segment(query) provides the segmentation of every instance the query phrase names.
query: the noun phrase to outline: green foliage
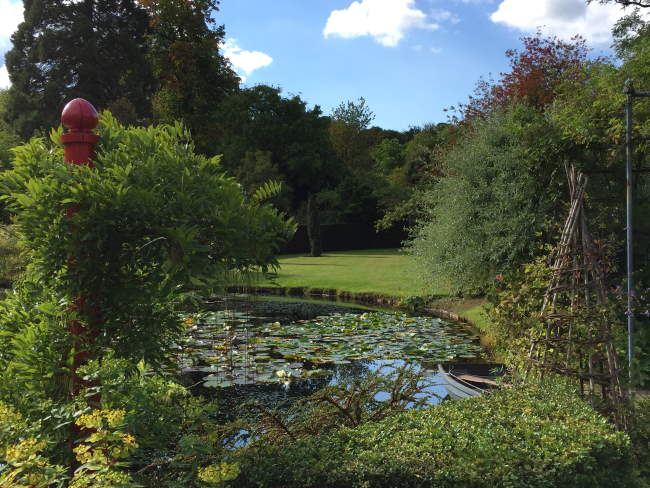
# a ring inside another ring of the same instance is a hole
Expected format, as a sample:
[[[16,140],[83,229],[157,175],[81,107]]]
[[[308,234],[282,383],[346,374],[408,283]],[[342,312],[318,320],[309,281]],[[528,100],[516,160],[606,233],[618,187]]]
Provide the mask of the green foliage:
[[[493,290],[489,296],[490,304],[487,311],[489,320],[483,324],[486,329],[482,331],[494,338],[499,353],[507,359],[515,361],[520,360],[525,354],[530,346],[529,342],[531,334],[535,331],[539,332],[544,329],[544,325],[540,318],[540,313],[543,301],[553,269],[549,266],[546,256],[542,256],[532,263],[523,265],[521,270],[516,271],[506,276],[499,275],[495,278]]]
[[[233,480],[237,478],[240,472],[239,466],[235,464],[223,462],[217,465],[213,464],[199,469],[198,478],[209,486],[213,486],[218,487],[222,486],[225,482]]]
[[[625,226],[624,200],[620,192],[625,186],[624,162],[625,158],[625,96],[624,91],[626,78],[632,80],[636,90],[643,91],[650,87],[650,74],[647,68],[650,57],[650,40],[648,25],[638,19],[630,25],[622,21],[616,31],[620,63],[601,61],[590,63],[584,67],[582,81],[565,83],[549,114],[554,125],[558,127],[564,140],[579,147],[598,169],[590,177],[589,193],[597,205],[592,205],[598,211],[590,227],[599,226],[599,235],[620,239],[620,229]],[[633,121],[634,162],[636,168],[646,168],[650,159],[648,140],[650,133],[650,103],[647,98],[636,98],[633,103],[634,114]],[[637,235],[646,235],[650,229],[650,182],[644,173],[636,173],[634,179],[635,204],[634,213],[634,228]],[[647,259],[649,244],[648,239],[635,239],[635,261],[640,269],[637,278],[647,280],[650,272]]]
[[[38,424],[30,423],[16,410],[0,401],[0,485],[4,488],[46,488],[62,486],[62,481],[66,478],[64,467],[52,464],[43,453],[48,443],[47,437],[42,435]]]
[[[224,438],[232,433],[230,428],[221,426],[216,417],[218,406],[214,401],[207,402],[200,398],[191,396],[186,389],[169,377],[151,373],[142,361],[135,367],[126,360],[107,357],[100,361],[92,361],[81,369],[81,375],[91,386],[85,394],[91,399],[100,394],[103,411],[122,411],[120,432],[132,434],[139,447],[132,451],[128,460],[133,478],[141,486],[178,488],[186,487],[221,486],[217,483],[218,477],[236,476],[237,468],[231,464],[222,465]],[[218,466],[220,474],[216,474],[210,466]],[[123,435],[115,431],[112,435]]]
[[[371,149],[370,154],[378,170],[382,173],[388,173],[397,168],[402,167],[404,160],[404,150],[402,145],[395,137],[390,139],[384,139],[378,144]]]
[[[636,462],[637,468],[641,477],[645,482],[645,487],[650,486],[650,397],[646,396],[638,396],[632,400],[631,408],[630,410],[632,426],[629,430]]]
[[[252,200],[256,202],[262,202],[266,200],[270,199],[279,194],[282,190],[282,184],[279,182],[271,180],[266,182],[256,189],[252,196]]]
[[[101,361],[93,361],[82,368],[81,375],[93,385],[77,399],[77,407],[64,423],[57,425],[55,409],[37,413],[32,404],[30,413],[40,419],[29,422],[18,410],[0,402],[0,484],[3,488],[52,487],[68,486],[72,488],[163,487],[173,488],[218,486],[237,477],[238,465],[223,461],[223,439],[230,431],[220,426],[215,419],[216,405],[191,397],[185,388],[159,375],[151,375],[141,362],[134,372],[129,362],[108,357]],[[67,451],[56,432],[62,429],[69,435],[71,423],[77,424],[81,436],[73,451],[78,465],[71,479],[61,462],[68,462]],[[95,402],[99,395],[102,403],[89,410],[87,401]]]
[[[84,303],[78,313],[80,320],[95,323],[100,316],[98,335],[93,342],[95,348],[109,347],[136,362],[143,358],[153,364],[161,364],[182,330],[180,323],[173,312],[175,299],[182,294],[218,287],[225,282],[227,272],[273,267],[275,260],[273,250],[279,240],[289,235],[291,227],[276,210],[265,204],[247,202],[238,184],[224,175],[217,158],[208,159],[194,154],[187,132],[180,125],[124,129],[109,115],[102,116],[95,168],[64,164],[60,146],[48,147],[44,141],[36,139],[18,149],[14,170],[5,174],[3,186],[22,243],[30,256],[30,271],[42,286],[42,300],[53,304],[49,312],[55,315],[65,311],[73,297],[83,297]],[[72,218],[64,216],[70,205],[77,209]]]
[[[73,314],[51,293],[33,280],[25,279],[0,302],[0,367],[3,373],[0,377],[0,400],[6,401],[23,412],[34,412],[39,411],[44,414],[51,406],[51,399],[60,399],[66,395],[68,388],[70,339],[67,332],[66,321],[71,319]]]
[[[273,161],[272,153],[268,151],[250,151],[245,153],[244,157],[240,160],[239,164],[234,170],[235,179],[242,185],[248,195],[252,195],[262,186],[271,181],[275,181],[282,185],[280,192],[269,199],[277,208],[287,211],[291,210],[292,192],[286,183],[284,175]]]
[[[452,128],[449,124],[443,123],[437,124],[428,124],[421,128],[405,146],[404,153],[408,181],[412,183],[420,182],[428,177],[439,177],[443,169],[440,166],[441,161],[438,155],[442,148],[450,142],[451,134],[453,133]]]
[[[214,18],[218,11],[219,0],[197,0],[189,2],[181,2],[174,0],[142,0],[151,17],[147,56],[158,83],[152,102],[155,121],[169,123],[180,120],[188,127],[199,150],[207,154],[214,154],[214,143],[218,104],[229,94],[235,93],[240,81],[221,52],[225,34],[224,26],[217,26]]]
[[[367,423],[353,429],[344,428],[329,434],[310,437],[277,445],[260,442],[233,453],[232,458],[241,464],[241,474],[235,486],[336,487],[491,487],[584,487],[635,486],[630,456],[630,440],[624,433],[616,431],[610,423],[574,394],[559,386],[547,384],[537,387],[508,389],[470,400],[445,403],[431,408],[396,414],[376,423]]]
[[[100,110],[109,108],[116,102],[129,105],[139,118],[148,117],[150,110],[150,96],[153,81],[149,64],[145,60],[146,40],[149,18],[144,8],[134,0],[108,0],[100,2],[58,2],[46,0],[26,2],[24,20],[12,37],[13,46],[6,56],[6,65],[12,84],[9,92],[6,119],[25,140],[58,124],[63,105],[72,98],[83,97],[89,100]]]
[[[268,173],[252,183],[259,184],[268,179],[279,179],[284,182],[292,199],[291,206],[294,213],[309,194],[321,190],[337,180],[335,163],[327,133],[328,119],[323,117],[319,106],[309,109],[299,96],[283,97],[279,88],[263,85],[258,85],[229,96],[219,109],[219,133],[215,140],[217,152],[223,153],[223,165],[234,174],[243,175],[243,165],[252,170],[258,161],[264,161]],[[247,184],[248,189],[255,185]]]
[[[521,263],[530,261],[538,249],[539,238],[546,229],[549,217],[554,214],[561,191],[556,174],[559,169],[557,138],[551,126],[534,110],[519,105],[495,114],[486,120],[476,121],[444,155],[445,176],[423,194],[423,217],[417,225],[410,247],[410,252],[417,260],[425,283],[459,292],[480,292],[490,285],[497,274],[516,269]]]
[[[81,466],[70,483],[74,486],[135,486],[117,460],[129,456],[133,466],[157,466],[161,459],[163,467],[136,477],[157,486],[218,486],[216,475],[205,474],[206,481],[199,480],[199,469],[221,463],[221,438],[207,412],[214,412],[201,402],[190,399],[184,389],[157,376],[145,377],[144,366],[134,366],[144,358],[156,369],[175,361],[174,353],[184,329],[176,309],[181,298],[212,289],[227,281],[227,274],[274,266],[273,247],[294,227],[273,208],[257,199],[249,202],[236,182],[224,176],[218,158],[209,159],[195,154],[187,132],[179,125],[125,130],[107,113],[102,118],[94,168],[64,164],[58,131],[52,133],[53,146],[38,138],[17,149],[14,169],[3,174],[2,191],[15,217],[15,228],[29,263],[25,276],[0,304],[0,398],[24,418],[34,419],[40,436],[17,452],[17,462],[32,460],[37,471],[47,474],[50,465],[69,464],[71,453],[64,446],[74,422],[95,432],[76,448]],[[87,402],[82,394],[72,402],[76,374],[89,389]],[[101,359],[76,371],[79,353]],[[124,428],[105,415],[123,409]],[[90,402],[96,408],[98,393],[104,409],[84,418]],[[80,338],[69,331],[75,324],[82,324],[88,332]],[[232,467],[224,467],[222,481],[233,475]],[[269,184],[266,194],[278,189]]]
[[[8,98],[8,90],[4,89],[0,89],[0,171],[8,169],[13,158],[12,148],[20,144],[20,140],[18,136],[6,121],[6,117]]]
[[[96,409],[89,413],[81,415],[76,421],[76,425],[87,435],[73,450],[80,465],[76,470],[69,488],[133,488],[137,486],[133,481],[131,475],[122,470],[127,465],[122,460],[128,457],[137,446],[135,438],[124,430],[124,424],[125,410],[117,410]]]
[[[347,126],[357,131],[357,132],[368,128],[369,125],[375,117],[374,113],[366,105],[365,97],[360,97],[357,102],[351,101],[343,102],[333,110],[332,115],[333,120],[342,122]]]

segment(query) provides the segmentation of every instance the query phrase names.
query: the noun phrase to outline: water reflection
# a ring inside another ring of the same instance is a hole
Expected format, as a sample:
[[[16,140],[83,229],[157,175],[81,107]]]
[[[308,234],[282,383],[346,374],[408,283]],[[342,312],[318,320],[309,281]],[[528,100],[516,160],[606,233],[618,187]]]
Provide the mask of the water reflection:
[[[184,383],[195,394],[217,400],[225,420],[232,420],[240,415],[239,408],[252,400],[270,408],[290,404],[299,399],[308,397],[326,386],[337,385],[361,379],[378,370],[387,375],[408,364],[412,366],[415,373],[421,372],[428,383],[420,395],[429,404],[437,403],[447,394],[441,377],[434,364],[414,360],[394,359],[363,359],[363,352],[353,354],[348,350],[328,356],[326,362],[319,361],[323,344],[333,344],[342,339],[329,335],[322,335],[310,345],[299,333],[295,337],[279,336],[282,348],[278,349],[258,340],[261,335],[272,336],[281,324],[301,324],[314,318],[339,313],[366,314],[368,309],[323,302],[279,301],[225,297],[209,302],[206,311],[188,316],[186,320],[189,334],[180,357]],[[445,340],[440,347],[449,349],[449,354],[464,353],[464,357],[477,357],[480,350],[476,338],[464,328],[425,317],[432,336]],[[423,347],[432,341],[427,337],[427,344],[416,335],[423,326],[414,320],[416,333],[406,329],[404,340],[418,339],[413,346]],[[367,336],[375,339],[386,334],[378,329]],[[378,392],[376,400],[383,401],[388,398],[389,392]],[[396,347],[394,339],[383,348]],[[440,354],[439,347],[434,352]]]

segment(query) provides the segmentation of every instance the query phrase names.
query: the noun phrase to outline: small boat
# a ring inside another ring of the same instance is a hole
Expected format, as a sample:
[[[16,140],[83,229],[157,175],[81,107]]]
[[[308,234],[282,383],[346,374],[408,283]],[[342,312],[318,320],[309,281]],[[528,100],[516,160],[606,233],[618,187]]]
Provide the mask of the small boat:
[[[486,391],[498,388],[498,385],[495,379],[505,373],[504,365],[498,364],[447,363],[449,364],[438,364],[438,371],[443,379],[444,385],[449,395],[453,399],[462,399],[480,395]]]

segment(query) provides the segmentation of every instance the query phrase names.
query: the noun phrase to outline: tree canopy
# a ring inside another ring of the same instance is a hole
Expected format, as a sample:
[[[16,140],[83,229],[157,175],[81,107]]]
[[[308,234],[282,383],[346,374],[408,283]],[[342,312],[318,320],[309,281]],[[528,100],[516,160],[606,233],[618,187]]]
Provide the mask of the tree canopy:
[[[170,123],[180,120],[189,128],[198,147],[204,153],[213,153],[212,140],[215,136],[214,127],[217,123],[216,113],[218,105],[226,96],[235,92],[239,85],[239,79],[231,68],[230,64],[220,51],[225,35],[224,25],[217,25],[213,17],[218,11],[219,0],[196,0],[181,2],[174,0],[142,0],[150,16],[150,30],[147,36],[148,43],[147,56],[157,83],[153,99],[153,113],[156,121]]]
[[[543,37],[539,31],[536,36],[522,37],[523,50],[510,49],[505,52],[510,64],[510,71],[501,73],[498,81],[480,80],[477,84],[474,95],[470,96],[467,104],[460,105],[460,110],[465,119],[484,117],[495,109],[514,103],[524,103],[541,111],[553,101],[561,84],[569,80],[576,80],[582,78],[582,69],[587,62],[589,51],[585,40],[578,35],[568,42],[555,37]]]
[[[9,91],[6,117],[23,139],[30,138],[37,130],[46,131],[57,124],[64,103],[74,98],[81,97],[92,101],[98,109],[116,108],[135,119],[126,121],[131,123],[150,116],[150,101],[153,82],[149,65],[146,61],[146,37],[149,20],[146,10],[134,0],[109,0],[70,2],[27,0],[24,4],[24,20],[12,37],[13,47],[6,55],[6,65],[12,85]]]

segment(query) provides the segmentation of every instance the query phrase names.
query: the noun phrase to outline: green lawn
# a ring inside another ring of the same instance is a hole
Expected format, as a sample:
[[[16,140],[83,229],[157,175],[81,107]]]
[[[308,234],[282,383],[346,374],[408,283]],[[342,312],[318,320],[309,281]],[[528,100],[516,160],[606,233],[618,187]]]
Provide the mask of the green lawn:
[[[369,250],[329,252],[317,258],[301,255],[286,255],[279,258],[280,268],[273,282],[258,281],[256,284],[263,286],[274,285],[287,288],[333,289],[341,292],[360,293],[374,293],[382,295],[397,297],[436,295],[445,295],[445,290],[426,290],[419,286],[414,276],[414,259],[396,249],[383,250]],[[482,315],[483,298],[473,299],[442,298],[433,303],[436,307],[458,313],[479,324],[486,320]]]
[[[414,263],[412,258],[395,249],[388,250],[372,250],[329,252],[319,257],[311,257],[300,255],[280,256],[280,268],[274,281],[280,287],[299,287],[333,289],[355,293],[374,293],[398,297],[421,295],[425,292],[416,285],[412,275]]]

